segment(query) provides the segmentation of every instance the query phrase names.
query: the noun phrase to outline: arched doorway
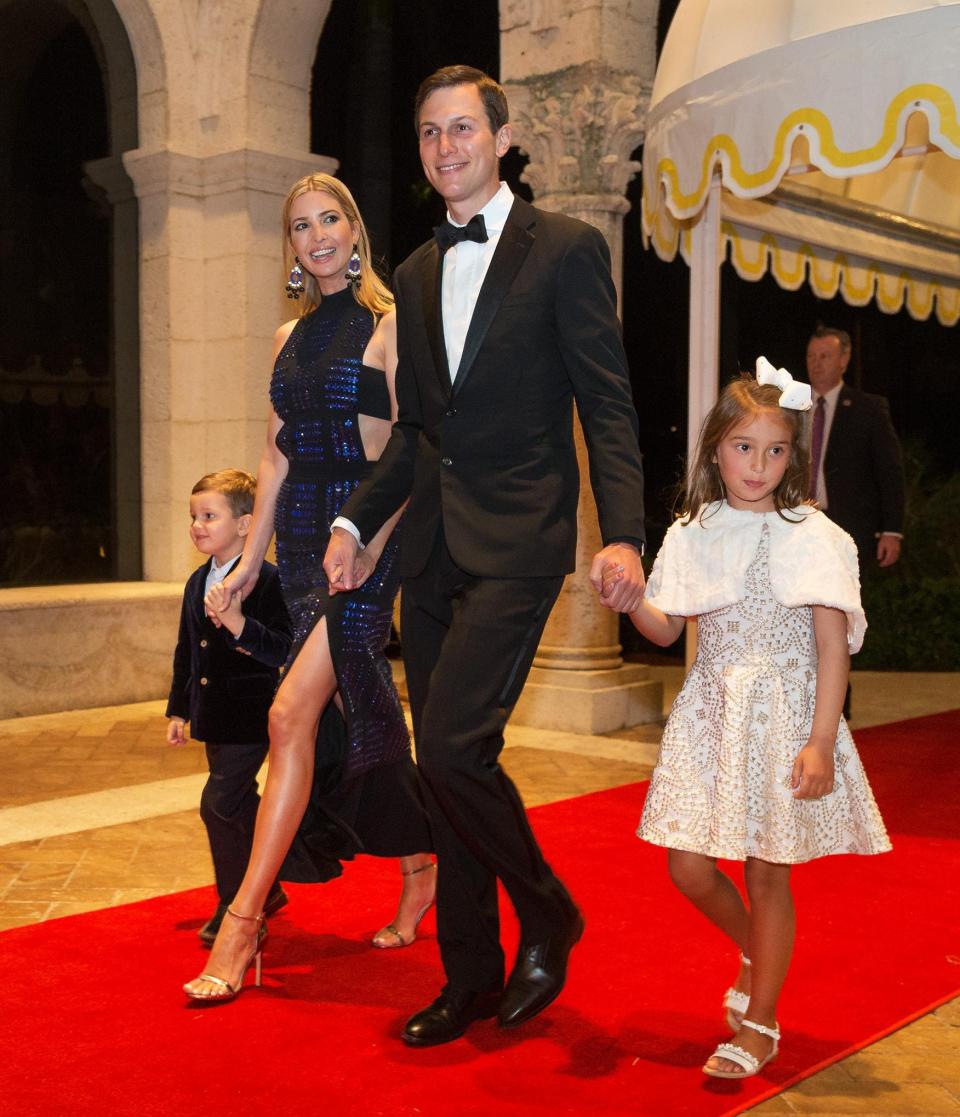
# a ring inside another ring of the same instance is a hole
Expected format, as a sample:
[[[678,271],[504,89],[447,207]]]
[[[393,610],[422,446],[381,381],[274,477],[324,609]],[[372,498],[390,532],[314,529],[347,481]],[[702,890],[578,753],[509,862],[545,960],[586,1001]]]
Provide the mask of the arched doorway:
[[[6,76],[0,96],[0,387],[0,478],[6,511],[0,523],[0,584],[19,585],[102,581],[140,576],[136,203],[117,156],[136,142],[136,105],[133,60],[124,30],[111,4],[53,0],[0,1],[0,68]]]

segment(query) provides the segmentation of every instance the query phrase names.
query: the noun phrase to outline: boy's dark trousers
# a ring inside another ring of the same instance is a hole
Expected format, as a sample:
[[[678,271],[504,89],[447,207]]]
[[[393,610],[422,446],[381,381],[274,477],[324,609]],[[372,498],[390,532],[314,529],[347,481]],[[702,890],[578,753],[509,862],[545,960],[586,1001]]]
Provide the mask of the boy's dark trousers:
[[[260,798],[257,787],[256,776],[268,752],[267,742],[252,744],[205,744],[209,775],[201,796],[200,814],[207,831],[214,866],[216,883],[220,904],[229,904],[240,887],[249,859]]]

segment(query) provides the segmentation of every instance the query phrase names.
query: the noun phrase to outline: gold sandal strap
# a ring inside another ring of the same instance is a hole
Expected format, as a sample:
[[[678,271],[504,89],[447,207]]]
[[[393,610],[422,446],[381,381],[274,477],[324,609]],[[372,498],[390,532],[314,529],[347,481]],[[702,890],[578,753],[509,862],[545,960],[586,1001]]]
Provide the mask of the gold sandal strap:
[[[388,932],[394,935],[402,946],[406,946],[407,943],[404,937],[396,928],[393,924],[389,924],[384,927],[380,933],[384,931]]]
[[[235,912],[229,905],[226,910],[228,914],[239,920],[253,922],[259,925],[263,923],[264,919],[264,913],[262,912],[256,916],[246,916]]]
[[[401,873],[402,876],[407,877],[420,873],[429,869],[435,869],[438,864],[434,861],[430,861],[418,867]]]
[[[209,982],[227,990],[232,993],[236,994],[236,989],[226,980],[211,974],[203,973],[195,980]]]

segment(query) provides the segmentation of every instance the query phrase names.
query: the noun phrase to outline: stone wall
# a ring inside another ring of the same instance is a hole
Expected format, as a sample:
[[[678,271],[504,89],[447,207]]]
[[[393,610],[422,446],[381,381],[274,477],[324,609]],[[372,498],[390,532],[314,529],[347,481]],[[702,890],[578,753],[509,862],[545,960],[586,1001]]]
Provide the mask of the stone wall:
[[[165,697],[169,691],[183,587],[180,583],[119,583],[99,585],[43,587],[0,590],[0,719],[63,710],[129,703]]]

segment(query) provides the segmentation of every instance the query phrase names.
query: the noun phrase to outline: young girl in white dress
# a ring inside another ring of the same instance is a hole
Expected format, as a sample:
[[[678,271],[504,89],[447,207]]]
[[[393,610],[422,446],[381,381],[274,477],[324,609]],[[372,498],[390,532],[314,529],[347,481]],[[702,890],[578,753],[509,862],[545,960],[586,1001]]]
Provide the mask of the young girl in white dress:
[[[667,847],[672,882],[742,951],[739,974],[722,1001],[733,1040],[721,1044],[702,1069],[710,1076],[725,1078],[751,1077],[776,1056],[780,1036],[775,1008],[791,957],[795,925],[790,883],[791,865],[834,853],[875,854],[891,847],[842,712],[851,653],[860,649],[866,624],[860,601],[856,551],[851,538],[805,499],[809,466],[808,415],[811,389],[759,359],[758,378],[744,377],[728,385],[705,421],[687,489],[683,515],[668,531],[632,623],[648,638],[664,647],[676,641],[689,617],[697,617],[698,653],[668,720],[638,832],[644,840]],[[733,881],[717,867],[717,858],[745,861],[747,907]],[[605,582],[619,578],[617,567],[606,568]]]

